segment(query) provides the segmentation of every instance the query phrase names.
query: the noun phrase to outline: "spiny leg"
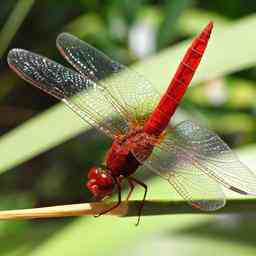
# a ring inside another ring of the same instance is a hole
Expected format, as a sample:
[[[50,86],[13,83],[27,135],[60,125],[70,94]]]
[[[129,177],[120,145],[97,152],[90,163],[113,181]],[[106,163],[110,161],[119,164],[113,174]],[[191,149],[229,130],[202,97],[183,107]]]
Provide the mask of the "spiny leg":
[[[134,225],[138,226],[140,222],[142,211],[142,210],[144,206],[145,201],[147,193],[148,190],[147,185],[133,177],[130,176],[129,178],[126,178],[132,182],[134,182],[141,186],[145,189],[142,201],[141,202],[138,213],[138,219],[136,224]]]
[[[118,199],[117,203],[113,205],[113,206],[106,210],[94,216],[94,217],[98,217],[107,213],[118,207],[121,203],[122,201],[121,190],[121,186],[120,181],[117,180],[117,179],[113,179],[115,180],[115,184],[117,185]]]

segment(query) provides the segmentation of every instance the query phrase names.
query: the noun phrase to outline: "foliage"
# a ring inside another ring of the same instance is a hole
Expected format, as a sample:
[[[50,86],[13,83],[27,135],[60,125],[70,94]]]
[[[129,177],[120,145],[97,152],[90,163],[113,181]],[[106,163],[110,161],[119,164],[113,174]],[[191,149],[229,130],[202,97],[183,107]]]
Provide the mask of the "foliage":
[[[138,61],[133,67],[149,79],[160,92],[165,88],[188,42],[183,40],[195,34],[211,19],[215,21],[215,30],[205,57],[194,82],[198,85],[191,88],[182,105],[182,110],[176,116],[177,120],[186,117],[198,119],[216,131],[233,147],[247,146],[247,150],[239,152],[247,164],[255,169],[256,128],[255,121],[255,74],[256,53],[254,28],[256,24],[256,15],[245,17],[255,11],[256,4],[249,1],[163,1],[135,0],[132,6],[128,0],[116,1],[93,1],[87,0],[65,1],[2,1],[0,11],[0,56],[12,41],[8,48],[19,47],[39,52],[61,62],[54,45],[55,38],[61,31],[68,31],[95,45],[119,61],[128,64]],[[86,170],[93,164],[100,163],[110,142],[97,134],[65,109],[61,103],[53,106],[56,102],[22,81],[8,70],[4,54],[1,62],[0,85],[1,113],[2,118],[0,124],[2,135],[0,139],[0,169],[1,209],[21,208],[89,201],[90,197],[84,189]],[[152,255],[156,253],[168,251],[179,255],[216,255],[217,251],[229,255],[255,255],[255,245],[253,240],[254,224],[250,222],[250,218],[244,215],[217,218],[213,216],[172,215],[166,216],[144,217],[138,229],[134,227],[135,218],[119,218],[110,217],[16,222],[1,222],[1,255],[92,255],[109,254],[114,255],[131,253]],[[175,194],[156,177],[146,177],[150,190],[149,199],[176,199]],[[145,32],[144,40],[153,39],[147,51],[136,48],[137,33]],[[137,190],[134,197],[139,199],[141,195]]]

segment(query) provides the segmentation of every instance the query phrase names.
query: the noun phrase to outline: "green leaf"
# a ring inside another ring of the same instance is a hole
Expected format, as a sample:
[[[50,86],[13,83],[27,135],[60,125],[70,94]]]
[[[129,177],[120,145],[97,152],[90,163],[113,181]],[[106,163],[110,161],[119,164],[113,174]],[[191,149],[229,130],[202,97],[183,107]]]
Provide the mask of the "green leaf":
[[[0,57],[2,57],[10,42],[15,35],[17,31],[21,25],[23,21],[32,7],[34,3],[34,0],[19,0],[16,5],[4,26],[0,32]]]
[[[157,45],[159,49],[166,47],[172,40],[177,32],[177,25],[179,17],[186,8],[191,4],[191,0],[175,0],[171,1],[164,1],[166,2],[164,8],[164,18],[161,24],[160,25],[157,38]]]
[[[188,8],[190,9],[185,10],[182,16],[180,17],[179,22],[179,28],[184,32],[187,34],[197,33],[200,29],[206,23],[210,20],[214,21],[215,27],[217,27],[224,28],[229,26],[233,23],[225,16],[223,16],[214,12],[207,11],[198,9],[192,9]]]
[[[1,161],[0,166],[0,172],[7,170],[69,139],[84,131],[89,129],[88,125],[81,121],[72,113],[67,110],[62,103],[45,112],[32,119],[3,136],[0,141],[0,155],[4,156]],[[216,27],[208,48],[198,72],[192,82],[200,82],[204,80],[211,79],[243,69],[253,66],[256,62],[256,49],[255,44],[256,38],[256,34],[252,32],[256,24],[256,15],[252,15],[224,29],[220,27]],[[189,42],[185,42],[166,50],[155,56],[135,65],[134,68],[140,73],[146,77],[156,86],[159,91],[163,91],[169,81],[186,49]]]

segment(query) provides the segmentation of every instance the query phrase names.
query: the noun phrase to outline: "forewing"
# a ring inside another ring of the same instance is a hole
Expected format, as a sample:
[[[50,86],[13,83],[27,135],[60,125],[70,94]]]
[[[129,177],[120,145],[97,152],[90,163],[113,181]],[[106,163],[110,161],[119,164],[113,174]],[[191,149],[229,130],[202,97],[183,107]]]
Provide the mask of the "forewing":
[[[85,76],[78,73],[55,62],[47,58],[25,50],[19,49],[12,49],[8,55],[8,62],[11,68],[20,76],[27,81],[60,100],[61,100],[79,116],[92,126],[102,131],[106,134],[112,137],[117,133],[128,128],[124,119],[118,120],[122,118],[119,115],[113,116],[114,109],[112,104],[105,98],[105,94],[103,92],[106,88],[102,88],[94,81]],[[89,90],[91,93],[87,94]]]
[[[147,119],[149,113],[152,112],[159,99],[158,93],[154,90],[152,85],[143,77],[134,71],[115,61],[114,61],[100,51],[70,34],[62,33],[57,37],[57,46],[61,53],[69,62],[72,65],[83,75],[100,84],[104,91],[106,98],[110,100],[112,104],[120,114],[122,116],[126,119],[132,122],[137,122],[141,124]],[[107,78],[111,75],[110,79]]]

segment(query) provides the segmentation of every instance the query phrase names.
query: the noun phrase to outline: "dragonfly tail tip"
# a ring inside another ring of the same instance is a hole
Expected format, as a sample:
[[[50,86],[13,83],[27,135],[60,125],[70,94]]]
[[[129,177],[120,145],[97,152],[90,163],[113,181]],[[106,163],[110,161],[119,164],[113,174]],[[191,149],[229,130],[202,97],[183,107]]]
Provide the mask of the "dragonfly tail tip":
[[[212,31],[212,30],[214,26],[214,25],[213,21],[210,20],[205,29],[205,31],[207,31],[210,35]]]

